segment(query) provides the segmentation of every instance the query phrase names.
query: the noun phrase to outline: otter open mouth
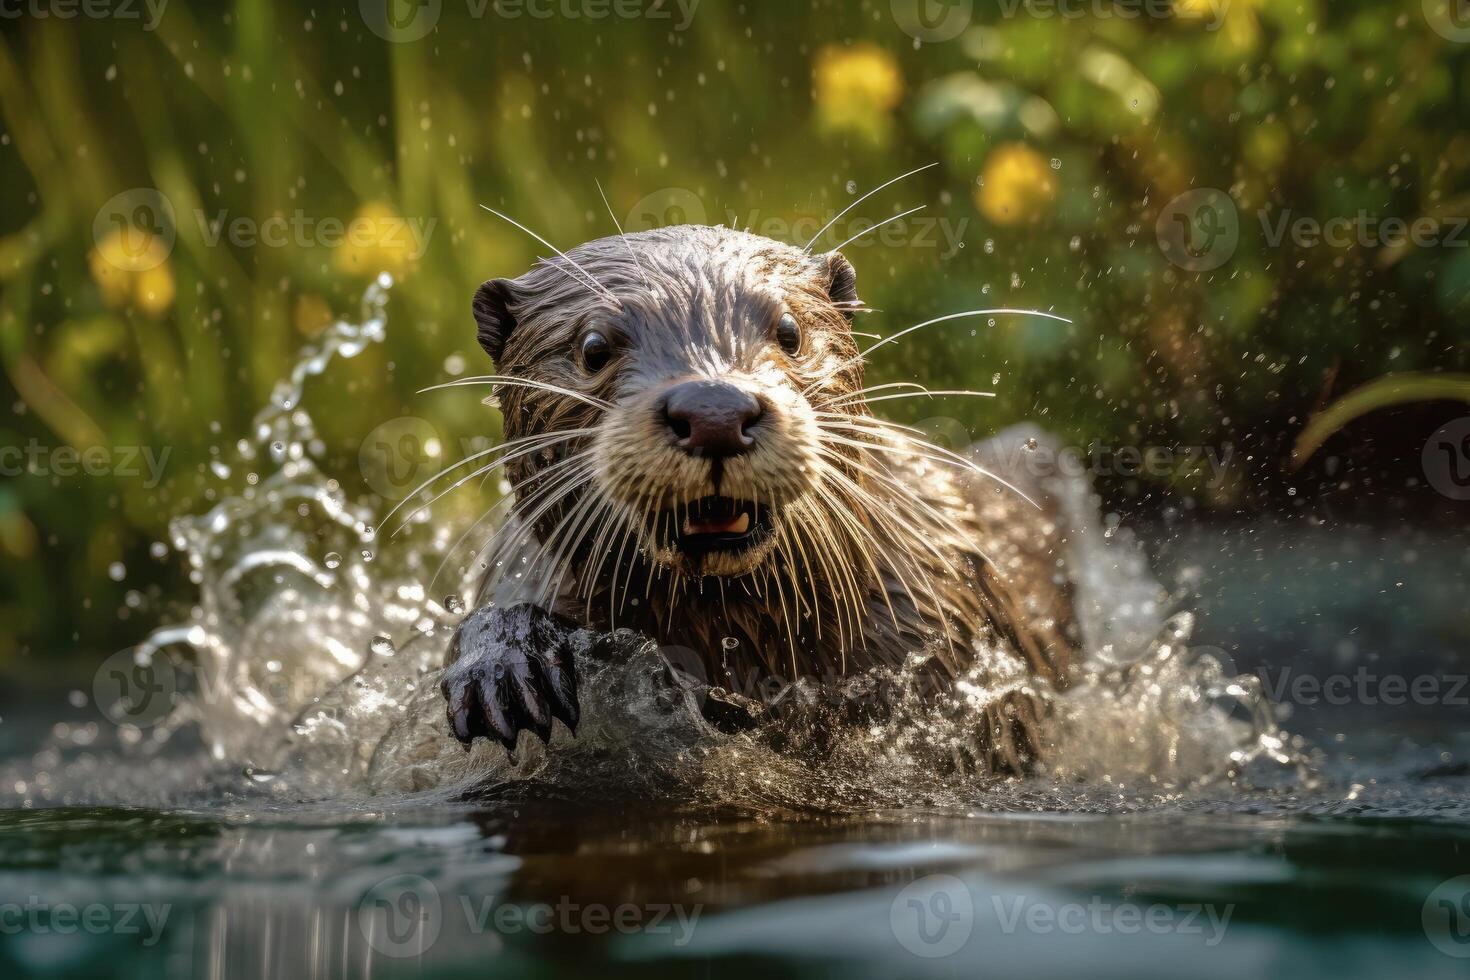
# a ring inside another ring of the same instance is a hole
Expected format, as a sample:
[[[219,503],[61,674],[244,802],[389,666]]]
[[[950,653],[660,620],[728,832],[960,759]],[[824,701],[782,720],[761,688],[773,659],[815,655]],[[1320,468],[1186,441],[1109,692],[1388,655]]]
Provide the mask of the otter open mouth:
[[[770,527],[765,508],[751,502],[712,495],[693,502],[688,506],[665,512],[663,523],[678,550],[692,556],[715,552],[738,552],[754,546],[770,535]]]

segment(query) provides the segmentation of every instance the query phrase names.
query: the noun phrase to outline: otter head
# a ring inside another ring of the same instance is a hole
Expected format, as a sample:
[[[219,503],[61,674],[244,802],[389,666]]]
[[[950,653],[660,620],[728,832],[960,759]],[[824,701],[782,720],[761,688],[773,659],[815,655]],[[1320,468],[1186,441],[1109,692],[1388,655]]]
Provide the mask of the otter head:
[[[822,419],[862,410],[860,399],[842,398],[861,389],[861,360],[848,324],[858,306],[853,268],[838,252],[817,255],[758,236],[718,227],[679,226],[589,242],[554,260],[543,260],[516,280],[495,279],[481,286],[473,302],[481,344],[497,363],[508,437],[529,439],[507,472],[546,549],[569,556],[581,541],[594,561],[622,532],[655,565],[696,576],[742,576],[780,559],[782,540],[792,542],[802,514],[821,506],[823,468],[842,467],[847,454],[820,438]]]

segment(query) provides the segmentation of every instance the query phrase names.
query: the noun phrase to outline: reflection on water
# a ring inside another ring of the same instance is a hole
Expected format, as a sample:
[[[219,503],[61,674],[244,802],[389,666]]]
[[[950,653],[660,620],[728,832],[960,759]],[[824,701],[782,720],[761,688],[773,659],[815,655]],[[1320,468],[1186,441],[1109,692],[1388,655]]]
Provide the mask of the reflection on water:
[[[782,975],[1090,975],[1175,976],[1182,961],[1197,975],[1464,976],[1453,923],[1425,912],[1439,885],[1470,871],[1465,777],[1422,779],[1409,775],[1412,759],[1377,764],[1400,775],[1354,800],[1354,817],[1329,817],[1342,795],[1232,794],[1229,800],[1196,795],[1164,805],[1091,790],[1012,786],[969,809],[902,809],[855,815],[787,815],[589,800],[574,804],[528,802],[281,806],[244,801],[202,812],[101,809],[11,811],[0,820],[0,893],[31,916],[29,927],[0,936],[0,965],[5,975],[327,977],[407,974],[521,976],[588,968],[612,975],[734,976],[760,966]],[[61,933],[68,904],[101,926]]]

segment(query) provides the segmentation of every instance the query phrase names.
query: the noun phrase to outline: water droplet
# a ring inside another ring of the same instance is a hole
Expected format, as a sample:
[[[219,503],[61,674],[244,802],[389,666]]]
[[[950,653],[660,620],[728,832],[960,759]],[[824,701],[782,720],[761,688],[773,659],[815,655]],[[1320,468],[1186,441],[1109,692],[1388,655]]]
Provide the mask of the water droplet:
[[[114,562],[109,566],[108,573],[110,578],[114,581],[122,581],[126,576],[126,566],[121,562]]]
[[[371,640],[369,646],[370,652],[375,655],[388,657],[393,656],[396,652],[396,648],[391,639],[384,635],[379,634]]]
[[[846,182],[845,187],[846,192],[850,194],[856,193],[858,186],[856,181],[850,180]]]
[[[739,647],[739,640],[732,636],[725,636],[722,641],[722,648],[728,651],[732,651]]]
[[[1039,444],[1037,439],[1033,437],[1025,439],[1024,448],[1028,451],[1033,451],[1037,449]]]
[[[328,569],[335,569],[339,567],[342,561],[342,556],[335,552],[329,552],[325,555],[324,562]]]
[[[360,554],[363,562],[370,563],[374,560],[374,555],[372,551],[368,550],[362,550]]]
[[[1062,161],[1058,158],[1052,158],[1050,162],[1051,168],[1055,171],[1059,171],[1062,166]]]
[[[457,594],[451,594],[446,596],[443,602],[444,609],[453,614],[462,614],[465,610],[465,603]]]

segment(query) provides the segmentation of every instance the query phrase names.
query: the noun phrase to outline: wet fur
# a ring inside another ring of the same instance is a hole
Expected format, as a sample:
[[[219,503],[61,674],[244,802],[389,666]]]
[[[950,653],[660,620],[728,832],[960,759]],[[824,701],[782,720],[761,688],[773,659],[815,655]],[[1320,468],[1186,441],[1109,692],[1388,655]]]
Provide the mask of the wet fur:
[[[1041,495],[1038,508],[998,482],[953,465],[917,458],[925,445],[876,421],[862,398],[833,405],[863,388],[863,364],[848,325],[859,303],[852,266],[838,253],[813,256],[797,248],[727,228],[682,226],[586,243],[561,258],[542,261],[518,279],[486,282],[475,299],[480,342],[496,361],[499,375],[567,389],[588,400],[529,385],[498,385],[507,441],[584,428],[595,431],[517,458],[506,469],[517,498],[512,518],[499,530],[480,600],[505,608],[527,601],[596,631],[627,627],[695,653],[711,683],[747,687],[752,676],[829,678],[879,667],[897,668],[922,653],[935,675],[949,681],[974,666],[977,648],[989,651],[981,679],[989,690],[982,753],[996,770],[1021,770],[1037,754],[1046,695],[1064,684],[1078,644],[1062,557],[1067,536],[1056,505]],[[672,381],[698,377],[735,378],[767,405],[769,425],[753,452],[716,467],[675,450],[649,416],[654,397]],[[653,510],[713,493],[772,502],[781,530],[751,567],[696,568],[657,547],[646,518]],[[589,377],[576,358],[579,338],[592,327],[612,337],[623,352],[609,367]],[[771,326],[784,309],[796,315],[806,338],[800,356],[788,357],[771,342]],[[823,405],[853,415],[847,444],[824,443]]]

